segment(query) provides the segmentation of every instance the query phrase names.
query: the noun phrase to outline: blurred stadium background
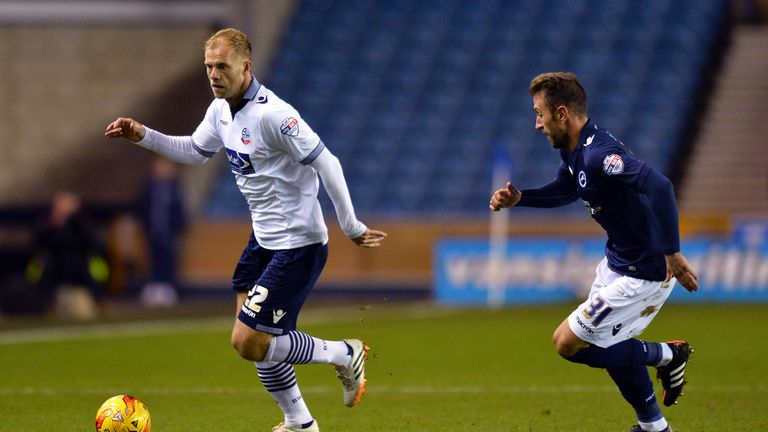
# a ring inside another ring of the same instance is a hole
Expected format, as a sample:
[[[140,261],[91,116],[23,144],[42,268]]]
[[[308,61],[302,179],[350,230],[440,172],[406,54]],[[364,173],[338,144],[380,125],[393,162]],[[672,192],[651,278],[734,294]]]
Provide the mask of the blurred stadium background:
[[[322,197],[331,236],[329,262],[314,294],[399,298],[436,298],[448,302],[483,302],[489,286],[501,285],[505,302],[549,302],[581,296],[580,277],[593,271],[602,233],[577,203],[560,211],[514,210],[503,223],[506,267],[517,269],[488,279],[491,224],[487,205],[494,163],[507,160],[507,177],[523,188],[547,182],[554,174],[559,159],[536,129],[526,85],[534,75],[548,70],[576,71],[588,91],[591,117],[673,180],[679,199],[685,252],[693,258],[703,278],[703,300],[764,302],[768,297],[768,145],[762,117],[768,112],[768,2],[760,0],[569,0],[545,2],[528,0],[228,1],[29,1],[0,1],[0,54],[5,65],[0,82],[0,147],[0,283],[3,311],[11,313],[31,255],[32,228],[55,192],[67,189],[81,195],[109,252],[110,280],[106,288],[109,299],[130,301],[146,267],[139,233],[122,231],[150,165],[151,155],[125,142],[109,142],[102,136],[105,125],[119,115],[130,116],[170,134],[188,134],[198,125],[211,98],[202,63],[202,44],[217,27],[237,26],[254,42],[255,76],[296,108],[341,160],[359,218],[390,235],[380,250],[360,250],[341,236],[330,201]],[[182,299],[229,298],[230,275],[250,230],[249,215],[221,155],[205,166],[182,169],[190,224],[185,234],[180,266]],[[576,274],[560,270],[579,265]]]

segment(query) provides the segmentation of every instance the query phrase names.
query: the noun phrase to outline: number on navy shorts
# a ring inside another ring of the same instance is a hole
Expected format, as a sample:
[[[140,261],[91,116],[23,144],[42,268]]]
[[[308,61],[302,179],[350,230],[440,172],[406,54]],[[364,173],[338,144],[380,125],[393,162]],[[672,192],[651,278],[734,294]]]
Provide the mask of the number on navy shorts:
[[[248,298],[245,303],[245,306],[257,313],[261,310],[261,306],[258,304],[265,301],[268,295],[268,289],[257,284],[248,292]]]

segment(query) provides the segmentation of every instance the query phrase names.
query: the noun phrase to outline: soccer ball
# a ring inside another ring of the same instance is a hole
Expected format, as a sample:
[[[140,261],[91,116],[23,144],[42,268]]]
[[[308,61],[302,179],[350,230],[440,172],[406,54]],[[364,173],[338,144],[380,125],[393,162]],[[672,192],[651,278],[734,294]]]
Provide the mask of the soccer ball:
[[[106,400],[97,411],[95,424],[97,432],[150,432],[151,423],[149,411],[145,405],[140,400],[128,395],[117,395]]]

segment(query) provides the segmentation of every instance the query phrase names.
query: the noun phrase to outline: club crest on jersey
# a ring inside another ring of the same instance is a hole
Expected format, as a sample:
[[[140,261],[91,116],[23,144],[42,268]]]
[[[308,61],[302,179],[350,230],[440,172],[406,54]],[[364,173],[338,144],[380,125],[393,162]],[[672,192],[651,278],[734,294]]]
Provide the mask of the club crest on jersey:
[[[284,119],[281,125],[281,132],[286,135],[294,137],[298,136],[299,130],[299,121],[293,117],[289,117]]]
[[[243,128],[241,134],[241,140],[243,144],[247,145],[251,143],[250,136],[250,132],[247,128]]]
[[[624,171],[624,163],[620,155],[616,154],[612,154],[605,157],[603,161],[603,169],[606,174],[610,175],[619,174]]]
[[[578,172],[578,181],[579,185],[583,188],[586,186],[587,180],[585,172],[583,170]]]
[[[228,160],[230,164],[230,170],[234,173],[245,175],[250,174],[254,174],[255,170],[251,162],[250,157],[248,154],[236,152],[237,151],[227,148],[226,151]]]

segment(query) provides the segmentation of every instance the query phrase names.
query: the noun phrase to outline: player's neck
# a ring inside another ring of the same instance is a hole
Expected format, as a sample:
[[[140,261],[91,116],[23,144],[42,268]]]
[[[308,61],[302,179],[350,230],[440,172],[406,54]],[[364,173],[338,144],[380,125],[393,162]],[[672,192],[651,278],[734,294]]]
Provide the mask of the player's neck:
[[[572,127],[569,127],[568,132],[568,146],[567,150],[571,152],[575,150],[579,142],[581,132],[588,121],[588,117],[574,117]]]
[[[229,99],[226,99],[230,107],[230,108],[234,108],[240,105],[242,101],[245,94],[250,86],[253,78],[252,75],[248,74],[243,81],[243,83],[237,94],[237,96]]]

